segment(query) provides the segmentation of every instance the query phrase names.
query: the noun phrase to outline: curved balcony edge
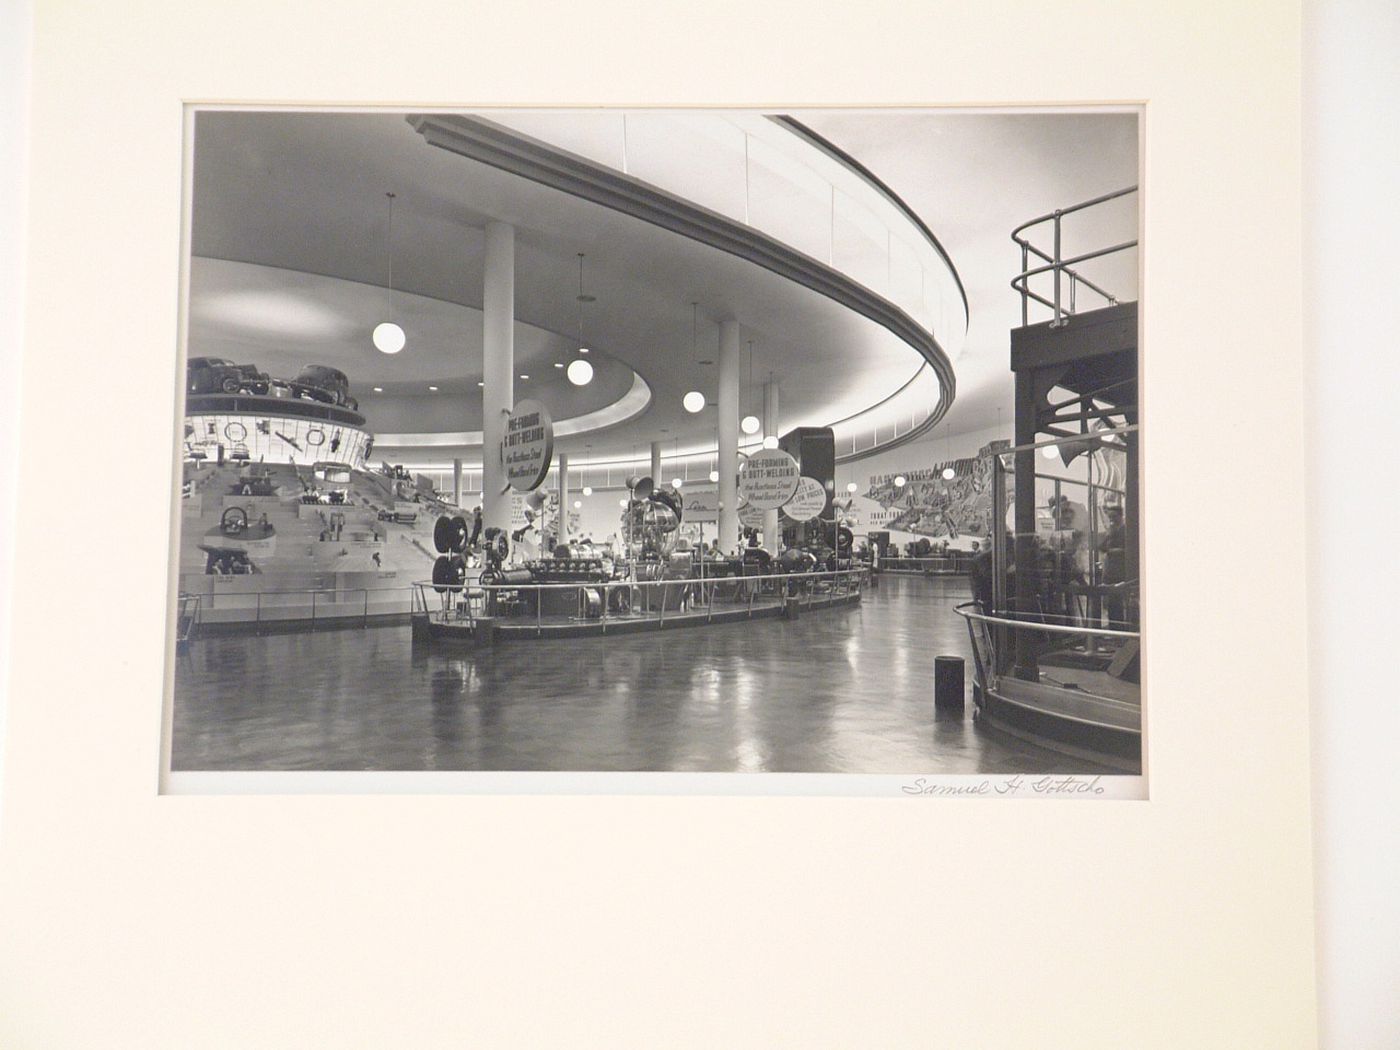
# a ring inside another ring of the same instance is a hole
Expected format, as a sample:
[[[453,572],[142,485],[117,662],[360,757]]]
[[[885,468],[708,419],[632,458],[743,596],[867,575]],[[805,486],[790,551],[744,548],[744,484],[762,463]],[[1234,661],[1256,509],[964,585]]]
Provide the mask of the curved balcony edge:
[[[940,398],[925,421],[890,444],[867,450],[863,456],[909,441],[933,428],[950,408],[957,391],[951,362],[939,342],[903,309],[826,264],[751,227],[597,163],[510,130],[484,118],[455,114],[408,114],[405,120],[431,145],[639,219],[749,261],[828,298],[883,327],[920,354],[939,380]]]

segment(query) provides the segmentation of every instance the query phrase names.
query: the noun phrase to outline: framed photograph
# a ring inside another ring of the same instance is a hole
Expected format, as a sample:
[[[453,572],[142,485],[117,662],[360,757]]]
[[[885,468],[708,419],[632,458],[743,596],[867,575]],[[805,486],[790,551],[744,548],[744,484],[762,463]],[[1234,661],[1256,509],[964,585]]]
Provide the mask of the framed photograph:
[[[301,790],[373,790],[392,773],[403,783],[457,790],[866,793],[961,797],[1143,798],[1140,402],[1141,106],[1023,109],[500,109],[483,111],[190,106],[186,120],[185,395],[171,433],[182,453],[173,548],[170,790],[284,790],[294,770]]]
[[[550,6],[158,3],[35,5],[33,29],[17,573],[0,844],[0,1042],[58,1046],[1175,1046],[1310,1046],[1314,1031],[1303,524],[1287,518],[1258,542],[1303,468],[1301,304],[1298,12],[1250,5],[818,6],[671,11],[600,2],[564,13]]]

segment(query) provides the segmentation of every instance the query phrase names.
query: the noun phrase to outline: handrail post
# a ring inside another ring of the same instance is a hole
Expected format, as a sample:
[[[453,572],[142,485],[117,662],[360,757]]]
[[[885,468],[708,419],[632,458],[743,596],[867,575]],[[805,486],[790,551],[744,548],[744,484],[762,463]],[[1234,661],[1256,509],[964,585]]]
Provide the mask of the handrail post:
[[[314,633],[316,620],[317,598],[318,591],[312,589],[312,598],[311,623],[310,628]]]
[[[1051,327],[1060,327],[1061,313],[1061,212],[1057,209],[1054,213],[1054,317]]]
[[[261,592],[256,592],[255,633],[260,634],[261,612]]]
[[[1027,273],[1029,269],[1029,252],[1027,242],[1021,242],[1021,270],[1023,277],[1021,289],[1021,327],[1028,327],[1028,303],[1027,284],[1029,280]]]
[[[368,626],[368,600],[369,588],[364,588],[364,611],[362,625],[362,629]]]

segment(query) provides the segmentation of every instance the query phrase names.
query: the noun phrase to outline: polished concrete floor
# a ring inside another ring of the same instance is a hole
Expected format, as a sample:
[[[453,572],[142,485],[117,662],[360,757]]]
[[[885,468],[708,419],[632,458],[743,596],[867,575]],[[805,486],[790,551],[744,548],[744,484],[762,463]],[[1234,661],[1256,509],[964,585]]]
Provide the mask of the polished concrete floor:
[[[965,715],[934,717],[932,666],[937,653],[964,656],[970,690],[972,666],[967,630],[952,608],[970,597],[964,580],[884,577],[859,606],[815,612],[794,621],[772,620],[609,638],[513,642],[483,653],[447,654],[412,645],[409,626],[203,639],[176,661],[172,770],[394,770],[835,772],[848,773],[993,773],[1106,772],[1093,764],[997,734],[972,723],[970,697]]]

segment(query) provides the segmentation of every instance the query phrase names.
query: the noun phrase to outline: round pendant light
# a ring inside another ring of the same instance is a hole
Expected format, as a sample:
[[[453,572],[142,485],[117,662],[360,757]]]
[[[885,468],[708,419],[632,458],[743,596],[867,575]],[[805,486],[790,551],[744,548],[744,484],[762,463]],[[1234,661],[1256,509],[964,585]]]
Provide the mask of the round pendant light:
[[[672,478],[671,484],[673,488],[678,489],[683,486],[683,479],[679,478]]]
[[[383,353],[390,355],[399,353],[406,346],[406,335],[401,326],[390,319],[377,324],[372,331],[372,342],[376,349]],[[393,203],[396,195],[389,191],[386,195],[388,202],[388,220],[386,240],[387,281],[389,313],[392,317],[393,289]]]
[[[769,435],[764,437],[762,444],[762,448],[770,450],[779,448],[779,440],[777,436]]]
[[[858,490],[858,484],[854,482],[849,482],[846,487],[847,492],[851,494],[855,494]]]
[[[628,506],[628,500],[625,498],[623,498],[618,501],[620,507],[625,508]]]
[[[712,483],[717,483],[719,479],[719,472],[716,470],[711,470],[709,473],[709,481]]]
[[[1044,447],[1042,450],[1042,456],[1048,460],[1056,459],[1059,454],[1058,446],[1052,444]]]
[[[683,406],[687,412],[694,414],[702,411],[705,407],[706,400],[704,394],[698,391],[688,391],[683,398]]]
[[[586,355],[590,352],[584,343],[584,321],[583,312],[585,304],[596,301],[596,296],[585,293],[583,272],[585,253],[578,253],[579,267],[579,290],[575,298],[578,305],[578,336],[579,354]],[[594,368],[588,361],[576,359],[568,364],[566,374],[571,384],[582,387],[588,385],[594,377]]]
[[[584,486],[582,489],[582,495],[586,497],[593,495],[593,490],[591,486]]]
[[[400,352],[406,344],[406,336],[402,328],[394,322],[386,321],[379,324],[373,329],[372,338],[374,345],[380,352],[391,355]]]
[[[757,433],[761,426],[760,420],[755,415],[747,415],[741,421],[740,426],[743,433],[751,435]]]
[[[949,466],[944,468],[942,472],[942,477],[946,480],[952,480],[956,476],[956,472],[953,467]]]
[[[894,478],[894,484],[898,489],[903,487],[907,484],[907,480],[904,475],[899,475]]]
[[[582,506],[582,502],[577,500],[573,504],[574,509],[580,509]]]

